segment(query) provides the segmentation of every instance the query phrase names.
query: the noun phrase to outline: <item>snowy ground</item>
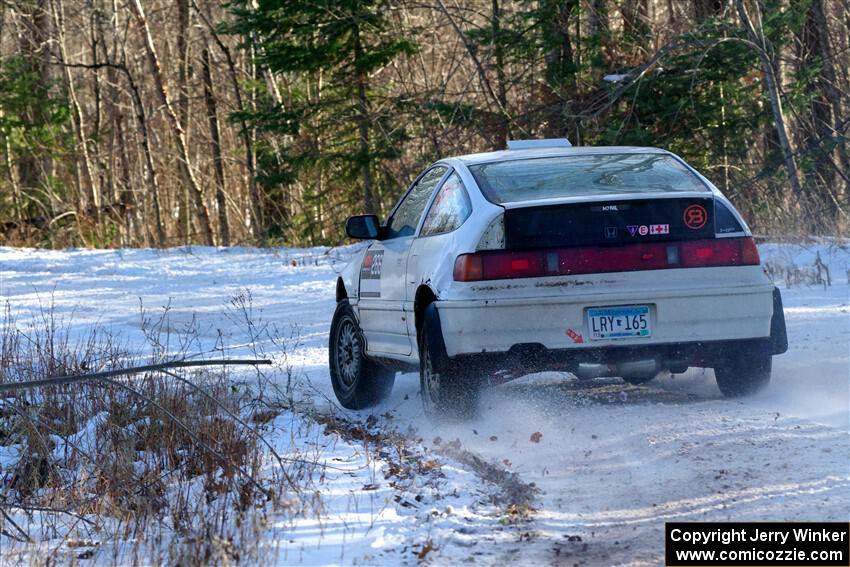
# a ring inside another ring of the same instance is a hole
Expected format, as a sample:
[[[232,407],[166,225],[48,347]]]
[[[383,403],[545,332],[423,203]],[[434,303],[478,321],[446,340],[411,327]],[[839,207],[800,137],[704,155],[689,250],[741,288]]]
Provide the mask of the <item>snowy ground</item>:
[[[254,317],[275,324],[283,334],[299,337],[285,357],[320,410],[365,423],[374,414],[378,427],[407,438],[420,461],[440,463],[404,482],[384,477],[393,458],[377,459],[355,440],[344,440],[314,427],[297,427],[300,445],[316,443],[330,467],[319,487],[326,507],[324,517],[270,527],[267,545],[281,564],[378,564],[415,563],[425,546],[424,560],[437,564],[510,562],[521,564],[659,564],[663,550],[664,520],[850,520],[850,308],[848,280],[850,257],[845,246],[822,244],[807,246],[761,246],[763,259],[783,268],[776,276],[795,285],[783,289],[790,345],[790,352],[774,359],[774,379],[766,391],[749,399],[732,401],[721,398],[710,371],[695,371],[635,387],[614,379],[579,383],[567,374],[540,374],[498,387],[485,396],[481,416],[469,422],[447,425],[433,423],[422,414],[414,374],[399,375],[391,399],[369,412],[346,412],[333,406],[327,368],[327,332],[333,310],[335,273],[344,264],[345,250],[178,249],[166,251],[40,251],[0,248],[0,295],[21,322],[50,305],[76,329],[98,323],[132,341],[140,332],[140,304],[153,313],[170,303],[169,324],[176,337],[191,324],[212,346],[222,331],[229,344],[238,346],[244,338],[227,331],[233,326],[230,299],[249,290]],[[445,455],[448,441],[538,487],[531,522],[508,526],[490,500],[501,487],[478,479],[474,471]],[[812,284],[812,268],[817,251],[832,273],[831,287]]]

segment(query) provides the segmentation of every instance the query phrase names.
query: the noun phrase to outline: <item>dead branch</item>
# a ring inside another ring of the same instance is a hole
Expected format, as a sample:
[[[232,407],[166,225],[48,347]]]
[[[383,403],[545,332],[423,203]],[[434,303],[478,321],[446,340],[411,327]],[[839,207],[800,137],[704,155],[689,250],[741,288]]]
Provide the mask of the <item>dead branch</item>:
[[[271,360],[265,359],[223,359],[219,360],[180,360],[128,368],[111,370],[82,375],[68,375],[27,381],[0,383],[0,393],[5,392],[36,388],[38,387],[62,385],[80,382],[93,381],[106,381],[111,378],[164,370],[164,369],[196,367],[248,365],[254,366],[271,364]]]
[[[91,526],[96,526],[95,522],[77,513],[70,510],[64,509],[41,506],[36,506],[20,504],[16,504],[2,503],[7,508],[12,508],[21,510],[28,513],[37,512],[45,513],[49,514],[66,515],[70,516]]]
[[[20,533],[23,539],[17,537],[9,533],[4,530],[0,530],[0,532],[6,535],[11,538],[21,542],[32,543],[34,542],[27,533],[4,511],[2,507],[0,507],[0,513],[7,522],[19,533]]]

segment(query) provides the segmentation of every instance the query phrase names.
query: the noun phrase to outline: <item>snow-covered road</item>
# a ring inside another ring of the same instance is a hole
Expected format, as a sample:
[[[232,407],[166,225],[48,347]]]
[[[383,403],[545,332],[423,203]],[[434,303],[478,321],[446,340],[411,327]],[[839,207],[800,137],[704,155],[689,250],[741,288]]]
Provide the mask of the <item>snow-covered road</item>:
[[[774,379],[766,391],[749,399],[732,401],[721,398],[710,371],[695,370],[640,386],[629,386],[616,379],[579,382],[567,374],[543,373],[500,386],[485,394],[480,417],[464,423],[437,424],[423,415],[418,398],[418,378],[413,374],[400,375],[389,401],[370,412],[349,412],[350,418],[364,420],[371,414],[382,415],[380,424],[424,439],[427,446],[458,439],[464,448],[515,473],[540,489],[528,538],[498,549],[505,559],[519,564],[658,564],[663,554],[663,522],[669,520],[850,520],[850,288],[844,275],[850,262],[846,248],[820,245],[817,249],[833,271],[832,287],[799,285],[783,290],[791,350],[774,360]],[[232,297],[249,291],[255,315],[284,329],[296,329],[299,339],[287,359],[319,393],[333,398],[327,371],[327,332],[333,310],[335,270],[341,268],[344,251],[181,248],[167,251],[40,251],[0,248],[0,294],[20,323],[51,304],[75,329],[97,323],[131,338],[140,330],[139,306],[155,311],[170,302],[170,324],[175,333],[194,320],[201,334],[212,342],[231,325],[224,308]],[[810,267],[815,247],[763,246],[763,258]],[[447,537],[431,557],[436,563],[476,556],[475,544],[451,549],[453,540]]]

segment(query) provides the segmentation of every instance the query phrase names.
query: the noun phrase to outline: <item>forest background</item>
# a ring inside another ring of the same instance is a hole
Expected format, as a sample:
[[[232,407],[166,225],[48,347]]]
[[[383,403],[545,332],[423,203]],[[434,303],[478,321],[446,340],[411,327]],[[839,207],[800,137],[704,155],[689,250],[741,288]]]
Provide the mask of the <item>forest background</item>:
[[[228,4],[204,0],[8,0],[0,4],[0,231],[5,245],[111,247],[199,244],[314,245],[344,242],[343,221],[350,214],[369,212],[385,215],[416,175],[431,162],[445,156],[504,148],[508,139],[566,136],[575,145],[649,145],[673,150],[699,169],[733,200],[758,234],[772,236],[847,235],[850,206],[850,0],[236,0]]]

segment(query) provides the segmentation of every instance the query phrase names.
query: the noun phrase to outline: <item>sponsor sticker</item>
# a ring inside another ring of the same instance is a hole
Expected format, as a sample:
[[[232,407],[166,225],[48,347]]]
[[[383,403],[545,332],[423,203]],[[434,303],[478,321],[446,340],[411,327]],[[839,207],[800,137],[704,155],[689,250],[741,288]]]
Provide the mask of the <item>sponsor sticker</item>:
[[[384,250],[371,250],[366,253],[363,259],[360,272],[360,296],[366,298],[366,297],[377,298],[381,296],[380,283],[382,268]]]
[[[605,230],[605,237],[610,239],[617,238],[618,232],[618,231],[617,227],[606,227]]]
[[[565,333],[574,343],[581,344],[584,342],[582,335],[578,333],[572,329],[568,329]]]
[[[683,218],[684,224],[690,229],[697,230],[703,227],[706,223],[708,219],[708,215],[706,210],[702,205],[696,204],[691,204],[684,211]]]
[[[656,235],[663,235],[670,234],[670,224],[652,224],[650,225],[627,225],[627,228],[631,236],[641,235],[639,236]]]

